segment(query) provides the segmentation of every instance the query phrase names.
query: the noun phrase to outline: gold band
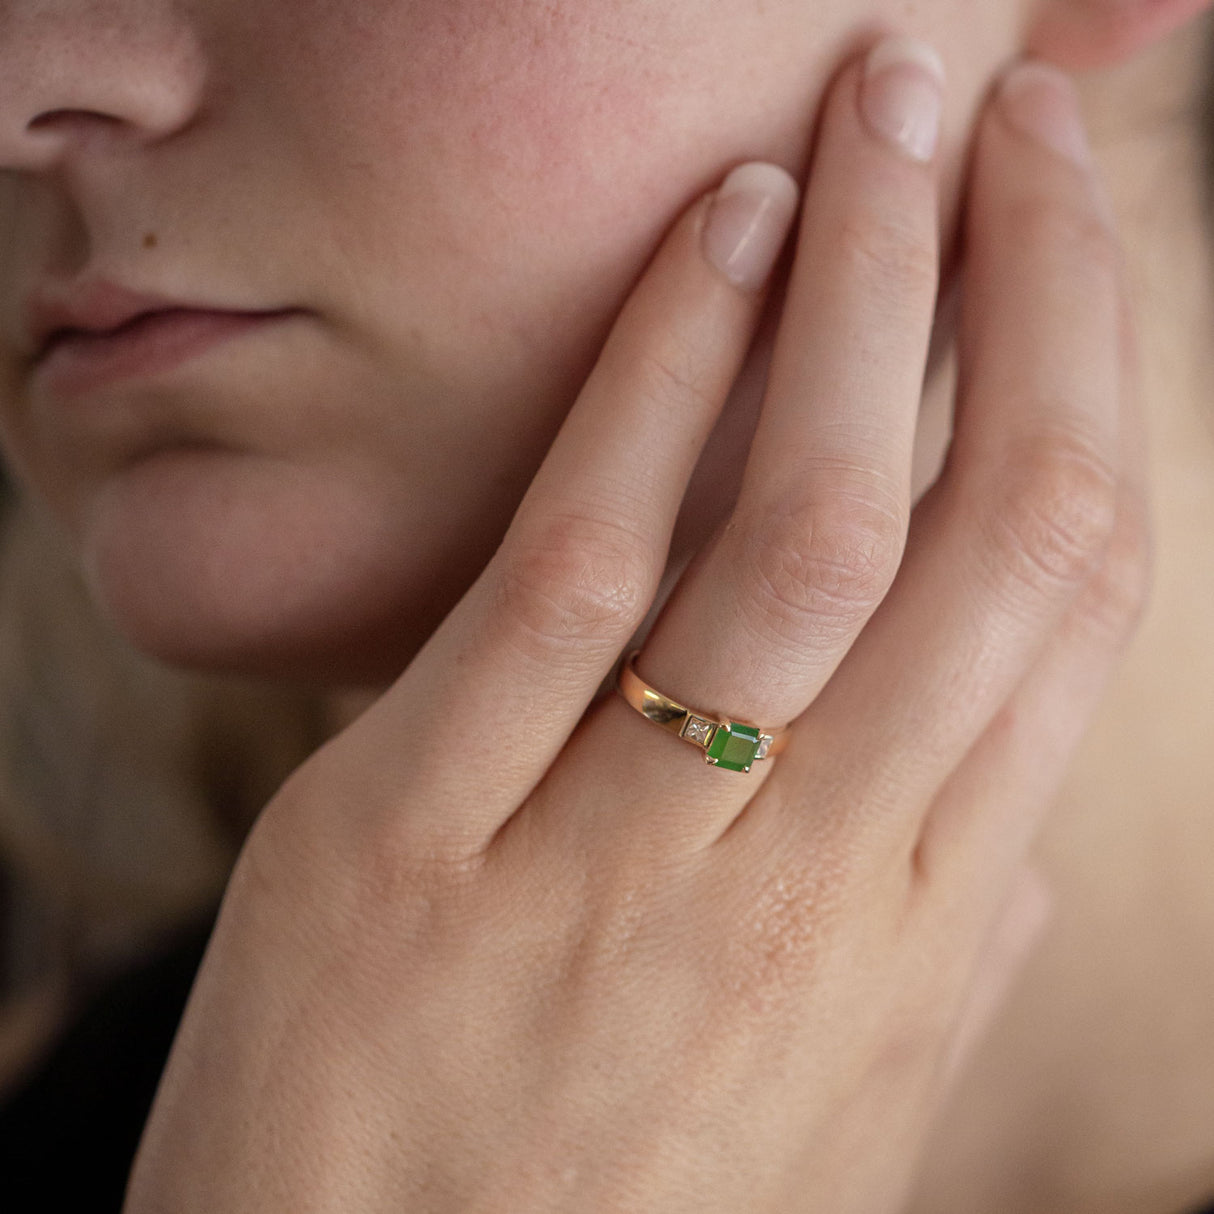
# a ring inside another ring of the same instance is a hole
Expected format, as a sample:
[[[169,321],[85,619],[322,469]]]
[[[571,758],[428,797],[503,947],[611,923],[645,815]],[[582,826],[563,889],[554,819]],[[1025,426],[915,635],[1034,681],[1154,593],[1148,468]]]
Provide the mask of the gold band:
[[[750,724],[691,709],[669,698],[643,681],[634,668],[640,650],[630,653],[621,668],[616,688],[626,702],[649,720],[702,750],[708,764],[739,772],[749,772],[753,762],[773,757],[783,749],[788,739],[788,725],[766,730]]]

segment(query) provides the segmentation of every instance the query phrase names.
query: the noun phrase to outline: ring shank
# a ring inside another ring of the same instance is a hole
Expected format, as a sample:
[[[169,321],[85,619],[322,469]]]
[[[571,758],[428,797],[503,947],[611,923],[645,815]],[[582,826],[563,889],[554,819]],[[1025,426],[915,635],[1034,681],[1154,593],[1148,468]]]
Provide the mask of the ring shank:
[[[635,670],[635,663],[640,651],[631,652],[622,665],[617,684],[617,690],[627,703],[647,719],[702,750],[708,763],[717,762],[709,753],[719,730],[731,732],[740,727],[741,731],[757,735],[757,749],[752,762],[773,757],[783,749],[789,737],[788,725],[773,729],[764,729],[750,723],[692,709],[668,697],[644,681]],[[748,771],[748,766],[737,769]]]

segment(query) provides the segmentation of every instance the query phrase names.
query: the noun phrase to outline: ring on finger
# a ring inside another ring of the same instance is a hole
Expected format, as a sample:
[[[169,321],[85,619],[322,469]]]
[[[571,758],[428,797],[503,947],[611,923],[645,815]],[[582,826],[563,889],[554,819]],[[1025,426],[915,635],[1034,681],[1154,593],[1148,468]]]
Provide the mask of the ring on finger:
[[[770,729],[689,708],[668,697],[641,679],[635,669],[639,650],[630,653],[621,668],[616,689],[627,703],[647,719],[700,749],[707,763],[730,771],[749,772],[754,762],[774,757],[788,743],[788,725]]]

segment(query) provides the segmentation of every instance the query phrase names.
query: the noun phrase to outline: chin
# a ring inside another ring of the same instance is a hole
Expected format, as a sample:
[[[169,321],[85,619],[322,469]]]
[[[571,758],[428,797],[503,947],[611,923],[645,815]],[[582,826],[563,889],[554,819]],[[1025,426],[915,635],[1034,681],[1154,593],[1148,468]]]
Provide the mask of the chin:
[[[193,455],[155,461],[108,484],[90,510],[78,542],[91,593],[104,615],[135,647],[167,664],[188,669],[329,689],[384,686],[398,676],[478,572],[488,555],[440,533],[409,533],[379,501],[285,467],[274,474],[232,458]]]
[[[203,673],[229,675],[327,690],[386,685],[400,674],[444,614],[433,597],[401,588],[389,594],[383,585],[366,585],[353,577],[336,586],[282,569],[238,566],[238,561],[229,562],[227,583],[189,576],[188,560],[178,561],[174,568],[147,569],[141,555],[106,553],[87,563],[89,587],[103,615],[136,648],[167,665]]]
[[[326,692],[386,687],[402,672],[429,634],[422,626],[415,631],[392,626],[391,617],[375,619],[362,609],[357,619],[345,618],[335,625],[332,618],[341,613],[330,603],[328,619],[317,622],[314,611],[289,609],[271,618],[246,602],[233,607],[231,603],[209,602],[197,594],[184,602],[167,605],[155,598],[108,593],[104,585],[95,595],[104,614],[135,648],[167,665],[200,673],[231,676]]]

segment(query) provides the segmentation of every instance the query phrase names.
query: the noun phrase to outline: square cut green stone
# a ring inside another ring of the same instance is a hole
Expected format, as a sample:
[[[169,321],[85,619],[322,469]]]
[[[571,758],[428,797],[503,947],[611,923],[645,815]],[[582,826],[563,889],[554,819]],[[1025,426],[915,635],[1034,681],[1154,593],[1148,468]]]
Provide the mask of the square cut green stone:
[[[760,743],[760,729],[731,722],[727,727],[719,728],[706,753],[707,758],[719,767],[738,772],[748,772],[756,757]]]

